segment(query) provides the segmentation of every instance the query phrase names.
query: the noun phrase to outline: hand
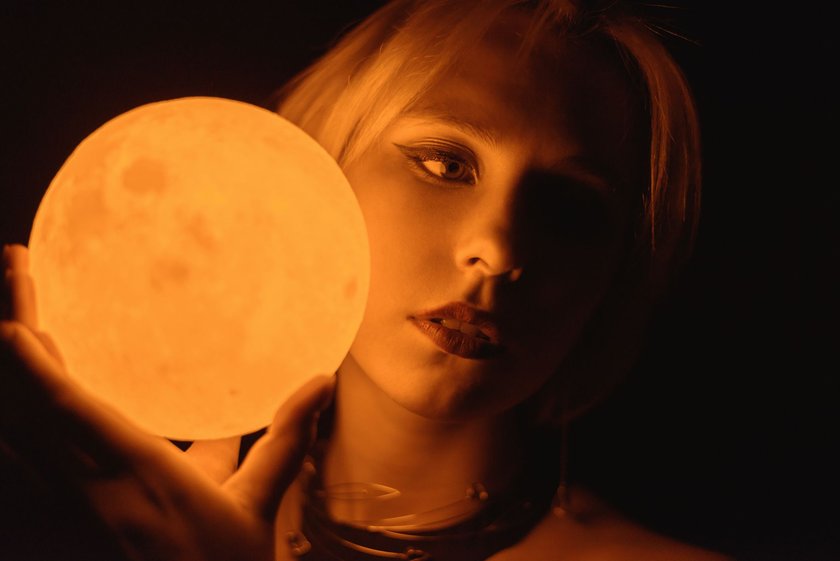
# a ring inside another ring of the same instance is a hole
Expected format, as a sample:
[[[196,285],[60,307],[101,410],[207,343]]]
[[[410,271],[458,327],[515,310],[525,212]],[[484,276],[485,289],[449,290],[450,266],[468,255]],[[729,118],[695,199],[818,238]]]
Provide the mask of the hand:
[[[188,560],[214,561],[274,559],[273,522],[278,502],[296,474],[313,437],[318,414],[328,403],[332,394],[332,378],[323,376],[305,385],[279,409],[267,433],[254,446],[240,469],[219,485],[225,465],[214,465],[209,476],[167,441],[144,432],[112,408],[85,393],[67,377],[57,349],[48,336],[38,330],[33,285],[27,269],[27,251],[21,246],[8,246],[3,253],[6,287],[4,316],[0,318],[0,455],[36,471],[41,477],[73,486],[107,527],[130,559],[155,561]],[[213,445],[198,444],[193,455],[212,458]]]

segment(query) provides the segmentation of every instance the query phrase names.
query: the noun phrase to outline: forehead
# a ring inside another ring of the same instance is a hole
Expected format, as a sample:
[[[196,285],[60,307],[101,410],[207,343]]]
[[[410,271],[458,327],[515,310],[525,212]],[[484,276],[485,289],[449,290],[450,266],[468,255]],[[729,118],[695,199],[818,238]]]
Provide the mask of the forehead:
[[[507,20],[496,26],[482,42],[467,49],[452,68],[408,111],[410,115],[442,120],[465,129],[492,143],[501,143],[527,150],[544,168],[569,157],[594,161],[611,175],[621,178],[628,176],[628,168],[638,165],[640,132],[644,128],[639,101],[616,54],[596,40],[554,38],[539,45],[526,57],[519,50],[525,25],[519,20]]]

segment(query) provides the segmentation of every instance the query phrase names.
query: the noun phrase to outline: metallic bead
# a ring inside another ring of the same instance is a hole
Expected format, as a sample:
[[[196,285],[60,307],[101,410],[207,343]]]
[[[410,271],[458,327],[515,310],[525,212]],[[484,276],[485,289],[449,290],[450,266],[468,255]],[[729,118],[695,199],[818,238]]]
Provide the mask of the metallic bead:
[[[489,494],[486,489],[482,484],[478,482],[474,482],[471,486],[467,488],[466,493],[467,498],[481,501],[485,501],[489,498]]]
[[[419,549],[412,547],[408,547],[403,554],[403,559],[410,561],[434,561],[432,557],[427,553]]]
[[[288,531],[286,536],[290,551],[295,557],[301,557],[306,554],[311,550],[311,544],[302,533],[295,531]]]
[[[561,483],[556,490],[552,505],[552,511],[555,516],[562,517],[568,514],[570,509],[570,491],[567,485]]]

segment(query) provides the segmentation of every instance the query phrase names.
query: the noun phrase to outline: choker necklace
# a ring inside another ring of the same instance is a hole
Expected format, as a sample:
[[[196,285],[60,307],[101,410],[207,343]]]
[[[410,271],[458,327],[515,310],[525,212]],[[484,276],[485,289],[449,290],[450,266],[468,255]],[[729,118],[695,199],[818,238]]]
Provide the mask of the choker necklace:
[[[474,515],[490,497],[482,483],[476,482],[466,488],[462,497],[447,504],[423,512],[379,518],[357,519],[345,519],[344,524],[369,531],[386,532],[403,532],[412,533],[430,531],[460,523]],[[386,503],[401,496],[401,491],[385,485],[359,482],[338,484],[313,489],[310,503],[324,505],[330,502],[338,502],[346,505],[370,503]]]
[[[467,486],[462,497],[442,506],[427,511],[383,518],[361,519],[339,522],[332,519],[327,512],[327,503],[332,501],[353,502],[385,501],[392,500],[400,495],[398,490],[383,485],[367,483],[348,483],[324,487],[313,459],[308,457],[300,478],[304,498],[299,529],[287,532],[286,537],[292,554],[303,561],[366,561],[391,559],[411,561],[481,561],[521,540],[545,514],[551,506],[557,481],[523,473],[506,494],[490,493],[480,482]]]

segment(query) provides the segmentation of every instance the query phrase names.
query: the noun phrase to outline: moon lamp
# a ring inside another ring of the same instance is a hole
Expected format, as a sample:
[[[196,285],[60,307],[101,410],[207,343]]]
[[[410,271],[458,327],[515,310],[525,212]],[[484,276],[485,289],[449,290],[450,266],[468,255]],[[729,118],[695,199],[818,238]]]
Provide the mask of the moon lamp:
[[[357,200],[336,162],[307,134],[274,113],[238,101],[196,97],[154,103],[136,108],[107,122],[79,145],[53,179],[36,213],[30,240],[30,262],[42,328],[55,339],[72,379],[152,433],[180,440],[219,438],[251,432],[269,424],[278,406],[298,387],[315,375],[334,372],[347,353],[363,316],[369,281],[369,254],[366,230]]]

